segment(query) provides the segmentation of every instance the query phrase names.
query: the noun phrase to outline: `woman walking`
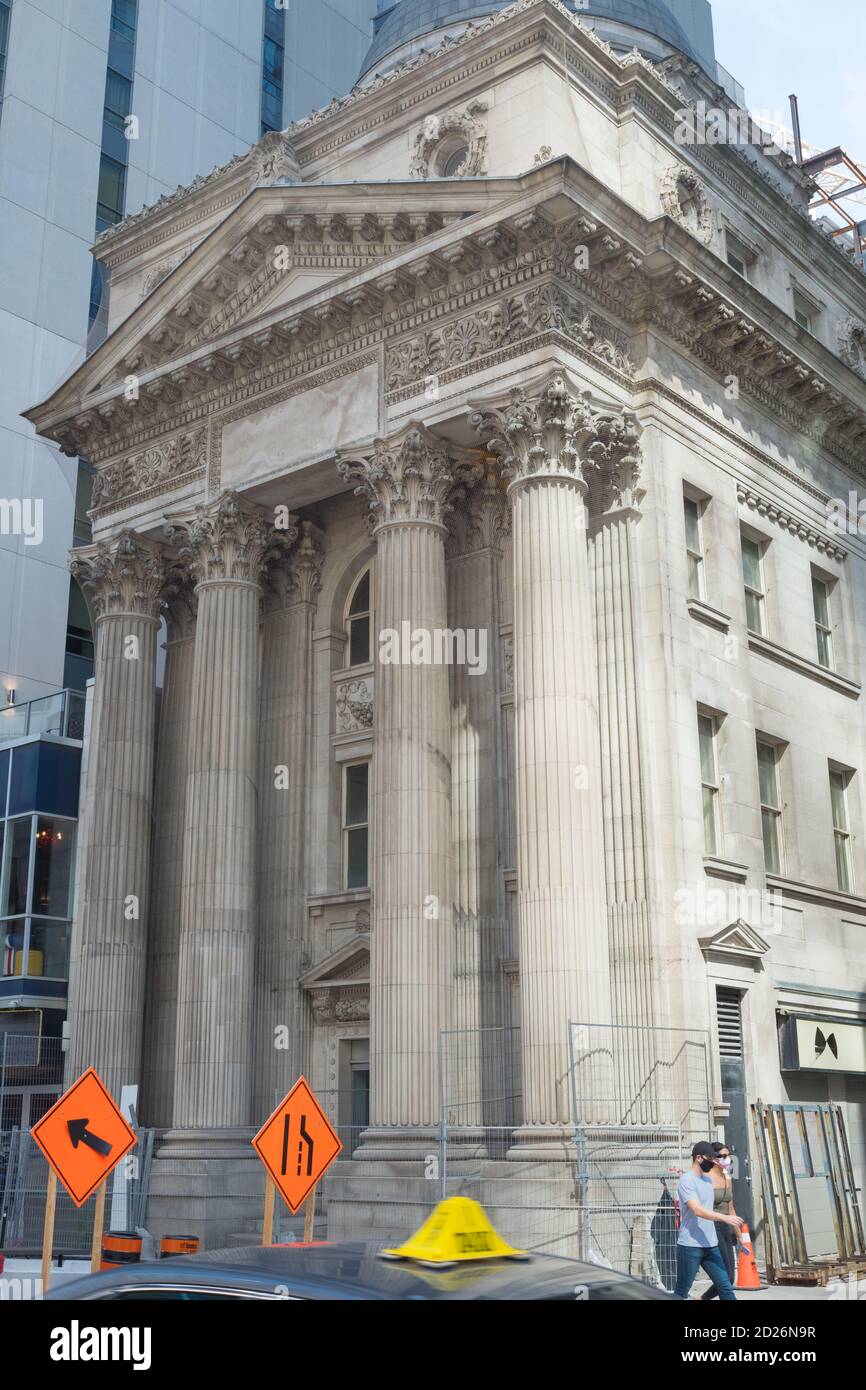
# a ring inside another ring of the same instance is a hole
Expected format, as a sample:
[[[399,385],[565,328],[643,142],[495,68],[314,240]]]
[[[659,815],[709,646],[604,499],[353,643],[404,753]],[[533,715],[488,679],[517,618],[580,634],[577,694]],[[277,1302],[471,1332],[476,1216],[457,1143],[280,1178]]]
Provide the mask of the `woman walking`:
[[[733,1198],[732,1175],[733,1162],[730,1146],[722,1143],[714,1143],[712,1147],[715,1152],[714,1166],[708,1175],[713,1183],[714,1193],[714,1210],[730,1216],[736,1216]],[[735,1285],[737,1260],[736,1253],[739,1236],[734,1227],[727,1225],[718,1226],[719,1248],[731,1283]],[[715,1287],[712,1283],[709,1288],[701,1297],[703,1301],[709,1301],[719,1296]]]

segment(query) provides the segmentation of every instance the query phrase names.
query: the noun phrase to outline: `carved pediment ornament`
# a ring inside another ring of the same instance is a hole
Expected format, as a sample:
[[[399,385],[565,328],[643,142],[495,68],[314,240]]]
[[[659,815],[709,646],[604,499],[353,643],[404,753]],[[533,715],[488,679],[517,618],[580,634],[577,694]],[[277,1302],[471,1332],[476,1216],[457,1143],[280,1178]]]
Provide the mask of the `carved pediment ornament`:
[[[462,110],[451,110],[442,115],[434,112],[425,118],[422,128],[416,136],[410,173],[413,179],[427,179],[443,172],[443,168],[437,166],[437,155],[441,166],[441,157],[465,148],[465,156],[452,176],[459,177],[484,174],[486,170],[486,103],[476,100]]]
[[[705,244],[709,244],[714,234],[714,221],[705,183],[695,171],[683,165],[674,165],[665,171],[661,179],[660,188],[661,201],[664,212]]]
[[[373,698],[371,678],[360,678],[337,685],[335,695],[335,704],[337,719],[337,732],[341,734],[371,730],[373,726]]]
[[[850,316],[839,328],[839,353],[845,363],[860,376],[866,379],[866,323]]]

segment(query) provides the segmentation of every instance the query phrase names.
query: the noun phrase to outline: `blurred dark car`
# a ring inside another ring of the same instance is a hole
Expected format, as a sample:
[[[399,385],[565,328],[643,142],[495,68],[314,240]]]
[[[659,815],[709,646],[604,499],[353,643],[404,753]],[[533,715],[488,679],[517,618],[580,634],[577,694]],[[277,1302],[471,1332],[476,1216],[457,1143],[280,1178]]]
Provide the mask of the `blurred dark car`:
[[[62,1302],[74,1300],[161,1300],[202,1301],[239,1299],[269,1301],[302,1300],[392,1300],[655,1301],[671,1299],[668,1293],[624,1274],[561,1257],[538,1254],[520,1260],[500,1259],[473,1262],[437,1269],[410,1261],[395,1261],[381,1257],[382,1240],[228,1249],[134,1265],[64,1284],[45,1295],[46,1300]]]

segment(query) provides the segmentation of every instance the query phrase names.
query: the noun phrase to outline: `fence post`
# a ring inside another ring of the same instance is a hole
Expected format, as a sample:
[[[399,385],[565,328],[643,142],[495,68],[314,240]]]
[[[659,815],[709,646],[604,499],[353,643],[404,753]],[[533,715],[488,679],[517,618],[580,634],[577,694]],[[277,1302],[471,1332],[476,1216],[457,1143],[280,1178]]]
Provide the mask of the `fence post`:
[[[439,1151],[438,1174],[438,1196],[440,1201],[445,1198],[447,1190],[446,1182],[447,1160],[447,1132],[445,1110],[444,1044],[445,1030],[440,1029],[438,1037],[439,1097],[439,1122],[438,1147]]]

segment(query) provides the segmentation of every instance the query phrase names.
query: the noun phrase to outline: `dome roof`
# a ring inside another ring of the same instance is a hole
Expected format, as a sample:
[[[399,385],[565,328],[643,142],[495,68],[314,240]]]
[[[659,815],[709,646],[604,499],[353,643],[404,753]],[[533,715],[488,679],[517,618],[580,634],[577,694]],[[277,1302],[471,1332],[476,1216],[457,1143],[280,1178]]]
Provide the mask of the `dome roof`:
[[[360,77],[364,76],[396,50],[426,35],[449,26],[483,18],[512,4],[514,0],[398,0],[381,25],[363,62]],[[569,8],[582,15],[615,21],[659,38],[675,49],[699,61],[685,32],[663,0],[592,0],[578,5],[572,0],[561,0]]]

